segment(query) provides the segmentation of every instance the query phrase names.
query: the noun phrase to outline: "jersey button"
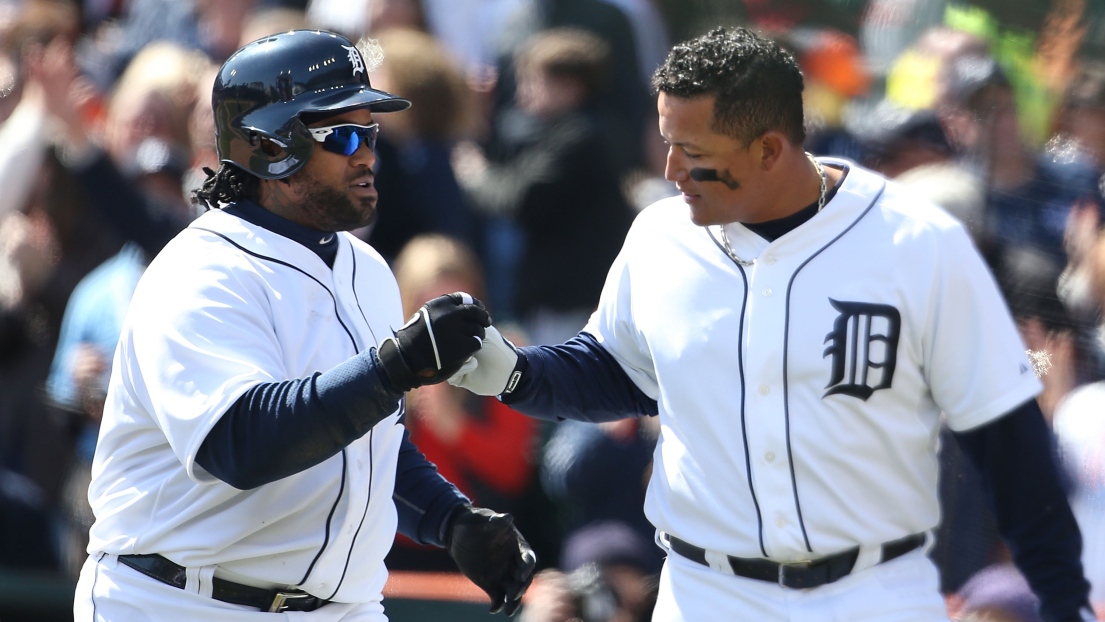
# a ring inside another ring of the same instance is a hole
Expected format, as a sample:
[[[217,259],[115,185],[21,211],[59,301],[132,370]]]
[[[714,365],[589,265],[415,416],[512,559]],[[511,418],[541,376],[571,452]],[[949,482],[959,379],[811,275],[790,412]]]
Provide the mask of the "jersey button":
[[[770,387],[766,384],[763,384],[759,385],[758,390],[761,395],[767,395],[770,391]]]
[[[787,520],[783,515],[778,515],[775,521],[776,526],[780,528],[784,528],[787,524]]]
[[[762,295],[765,297],[769,297],[771,296],[773,292],[771,288],[766,288],[762,290]]]
[[[769,254],[764,257],[764,262],[768,265],[772,265],[776,262],[776,258],[772,255]]]
[[[773,452],[769,451],[764,456],[765,461],[769,463],[774,462],[776,456]]]

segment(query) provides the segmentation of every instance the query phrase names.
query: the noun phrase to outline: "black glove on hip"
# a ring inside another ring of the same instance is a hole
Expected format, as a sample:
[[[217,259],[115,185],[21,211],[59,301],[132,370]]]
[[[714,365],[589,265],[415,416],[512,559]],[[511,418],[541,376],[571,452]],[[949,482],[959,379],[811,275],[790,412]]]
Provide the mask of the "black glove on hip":
[[[509,617],[520,607],[522,597],[532,580],[536,562],[536,555],[526,540],[514,525],[513,516],[483,508],[474,508],[466,504],[458,509],[447,532],[446,548],[462,573],[490,596],[491,602],[490,613],[497,613],[501,611]]]
[[[377,354],[384,371],[396,390],[402,392],[424,385],[442,382],[451,376],[481,347],[486,327],[491,326],[490,317],[480,301],[465,293],[457,292],[432,299],[422,306],[394,335],[380,344]]]

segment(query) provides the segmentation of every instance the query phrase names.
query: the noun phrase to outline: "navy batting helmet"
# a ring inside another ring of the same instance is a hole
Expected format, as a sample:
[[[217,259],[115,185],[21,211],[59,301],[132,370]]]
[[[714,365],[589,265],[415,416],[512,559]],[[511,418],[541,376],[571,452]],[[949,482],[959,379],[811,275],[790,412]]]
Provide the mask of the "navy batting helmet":
[[[305,113],[336,112],[357,108],[367,108],[375,112],[401,111],[411,106],[409,101],[371,87],[365,63],[356,46],[340,35],[323,31],[300,30],[273,35],[248,44],[227,59],[220,69],[214,84],[212,99],[219,161],[231,163],[263,179],[279,179],[291,175],[303,166],[311,155],[315,144],[299,115]]]

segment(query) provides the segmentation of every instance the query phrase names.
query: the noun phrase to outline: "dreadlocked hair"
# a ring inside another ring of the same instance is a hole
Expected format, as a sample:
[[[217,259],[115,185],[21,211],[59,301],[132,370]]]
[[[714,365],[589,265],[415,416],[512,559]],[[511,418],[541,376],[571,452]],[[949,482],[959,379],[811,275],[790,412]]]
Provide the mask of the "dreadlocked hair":
[[[193,204],[201,206],[206,210],[245,200],[257,200],[260,179],[234,165],[222,162],[216,172],[207,167],[202,169],[208,176],[200,188],[193,190],[192,195]]]

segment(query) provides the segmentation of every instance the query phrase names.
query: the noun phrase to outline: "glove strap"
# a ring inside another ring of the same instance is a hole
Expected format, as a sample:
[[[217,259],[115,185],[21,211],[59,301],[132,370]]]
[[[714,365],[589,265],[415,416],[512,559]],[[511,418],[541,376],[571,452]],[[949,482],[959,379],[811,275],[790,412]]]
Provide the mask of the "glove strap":
[[[419,379],[407,364],[402,355],[397,341],[393,336],[381,342],[377,350],[377,356],[386,376],[397,392],[404,393],[419,385]]]
[[[517,360],[514,369],[510,374],[505,388],[499,396],[509,396],[517,389],[523,377],[523,374],[528,365],[528,361],[524,355],[515,348],[517,355]]]
[[[471,511],[472,507],[468,502],[463,502],[458,504],[449,511],[442,523],[439,532],[439,541],[447,548],[451,545],[453,534],[453,529],[456,519],[463,513]]]

